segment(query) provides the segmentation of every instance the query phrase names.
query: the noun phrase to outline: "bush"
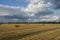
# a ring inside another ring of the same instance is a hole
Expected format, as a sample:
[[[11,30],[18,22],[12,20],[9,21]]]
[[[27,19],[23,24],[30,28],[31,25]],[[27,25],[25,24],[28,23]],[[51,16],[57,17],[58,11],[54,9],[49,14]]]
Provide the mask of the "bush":
[[[19,27],[19,25],[15,25],[15,27]]]

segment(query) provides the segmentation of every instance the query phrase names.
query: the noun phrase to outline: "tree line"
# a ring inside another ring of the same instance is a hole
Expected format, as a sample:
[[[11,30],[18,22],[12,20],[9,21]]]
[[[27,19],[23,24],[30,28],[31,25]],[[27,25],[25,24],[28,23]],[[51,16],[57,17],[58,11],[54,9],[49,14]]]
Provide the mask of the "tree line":
[[[11,22],[3,23],[5,22],[0,22],[0,24],[60,24],[60,22]]]

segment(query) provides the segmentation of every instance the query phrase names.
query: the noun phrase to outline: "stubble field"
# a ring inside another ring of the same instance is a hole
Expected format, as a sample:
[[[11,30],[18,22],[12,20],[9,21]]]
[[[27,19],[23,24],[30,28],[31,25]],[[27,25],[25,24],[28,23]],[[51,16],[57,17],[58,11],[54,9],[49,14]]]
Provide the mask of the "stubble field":
[[[0,24],[0,40],[60,40],[60,24]]]

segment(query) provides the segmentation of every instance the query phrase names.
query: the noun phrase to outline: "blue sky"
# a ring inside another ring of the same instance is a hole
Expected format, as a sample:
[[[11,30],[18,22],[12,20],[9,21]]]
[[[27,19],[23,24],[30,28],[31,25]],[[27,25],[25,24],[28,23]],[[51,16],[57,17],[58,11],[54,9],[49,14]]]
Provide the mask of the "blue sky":
[[[28,2],[27,2],[23,0],[0,0],[0,4],[12,6],[23,6],[24,7],[28,5]]]
[[[39,21],[37,22],[44,21],[60,21],[60,0],[0,0],[0,22],[26,22],[30,21],[31,22],[36,22]]]

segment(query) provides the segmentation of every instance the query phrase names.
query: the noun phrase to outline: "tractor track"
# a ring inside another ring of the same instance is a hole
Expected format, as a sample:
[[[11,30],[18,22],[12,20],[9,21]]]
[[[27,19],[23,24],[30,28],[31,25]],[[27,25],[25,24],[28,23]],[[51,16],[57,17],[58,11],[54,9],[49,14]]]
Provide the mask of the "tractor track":
[[[20,38],[18,39],[21,39],[25,37],[36,35],[42,33],[54,30],[60,29],[60,27],[56,28],[55,28],[43,30],[36,32],[31,33],[24,35],[20,35]]]
[[[54,30],[60,29],[60,27],[56,27],[58,28],[54,28],[42,30],[35,32],[30,33],[23,35],[17,34],[19,35],[13,38],[14,37],[11,37],[11,39],[9,38],[8,38],[8,36],[4,37],[8,39],[5,39],[3,38],[0,40],[4,39],[2,40],[8,40],[9,39],[10,40],[14,40],[12,39],[16,38],[18,39],[15,40],[19,39],[21,39],[26,37],[35,35],[46,32]],[[53,39],[56,37],[52,38]]]

